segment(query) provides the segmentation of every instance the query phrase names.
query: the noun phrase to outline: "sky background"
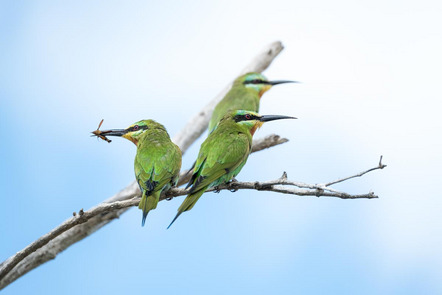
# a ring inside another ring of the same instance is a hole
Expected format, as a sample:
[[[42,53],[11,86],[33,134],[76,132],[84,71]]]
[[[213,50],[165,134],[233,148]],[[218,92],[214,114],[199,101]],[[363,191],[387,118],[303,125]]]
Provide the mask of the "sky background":
[[[290,139],[288,143],[252,155],[237,179],[244,181],[276,179],[286,170],[291,180],[313,183],[327,182],[374,167],[382,154],[387,168],[334,186],[349,193],[375,192],[381,198],[374,200],[348,200],[282,195],[268,192],[242,191],[205,194],[192,211],[182,215],[170,230],[166,229],[183,198],[161,203],[149,216],[145,228],[140,227],[141,212],[135,207],[115,221],[3,289],[3,294],[130,294],[144,292],[155,294],[294,294],[442,294],[442,258],[442,201],[439,187],[442,161],[441,148],[442,8],[441,1],[279,1],[0,1],[0,261],[6,259],[71,216],[73,211],[89,208],[113,195],[132,181],[135,146],[118,137],[109,144],[89,136],[101,119],[105,119],[102,128],[123,128],[141,119],[153,118],[164,124],[172,136],[180,130],[183,124],[235,77],[249,61],[269,43],[280,39],[286,48],[264,74],[270,79],[289,79],[303,82],[275,87],[263,96],[260,113],[292,115],[300,119],[268,123],[254,136],[261,137],[274,132]],[[183,156],[183,167],[190,167],[197,154],[202,138]]]

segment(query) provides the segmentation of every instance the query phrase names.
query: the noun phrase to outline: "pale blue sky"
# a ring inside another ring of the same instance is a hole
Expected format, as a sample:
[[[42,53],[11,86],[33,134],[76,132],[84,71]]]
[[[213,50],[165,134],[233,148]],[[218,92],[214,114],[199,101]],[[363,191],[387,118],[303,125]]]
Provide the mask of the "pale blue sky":
[[[163,203],[148,218],[145,228],[140,227],[141,213],[135,208],[90,237],[71,247],[54,260],[32,271],[3,290],[3,294],[94,294],[101,293],[116,294],[142,292],[166,294],[265,294],[442,294],[440,279],[442,275],[441,197],[437,186],[440,180],[441,154],[440,84],[442,63],[441,4],[437,1],[371,1],[364,4],[353,1],[275,1],[94,1],[0,1],[0,189],[0,260],[4,260],[56,226],[81,208],[88,208],[109,197],[132,181],[135,146],[117,138],[110,145],[88,136],[103,117],[103,128],[121,128],[141,119],[153,118],[164,124],[173,136],[192,115],[223,88],[268,43],[281,39],[286,48],[265,73],[269,78],[298,80],[303,84],[278,86],[264,95],[261,106],[261,114],[283,114],[297,116],[299,120],[268,123],[255,136],[277,133],[290,139],[289,143],[251,156],[237,180],[262,180],[278,178],[285,170],[293,180],[315,183],[328,181],[355,173],[375,165],[382,153],[387,169],[335,186],[350,193],[376,192],[381,198],[377,200],[347,200],[289,196],[265,192],[242,191],[235,193],[206,194],[191,212],[182,215],[170,230],[166,229],[183,198]],[[187,167],[195,160],[201,139],[183,157],[183,166]]]

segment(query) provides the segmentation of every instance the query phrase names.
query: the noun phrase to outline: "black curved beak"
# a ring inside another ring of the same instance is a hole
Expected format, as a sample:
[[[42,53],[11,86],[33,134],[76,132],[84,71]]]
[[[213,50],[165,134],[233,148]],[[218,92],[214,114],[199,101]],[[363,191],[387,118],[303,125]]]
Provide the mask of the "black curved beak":
[[[105,131],[100,130],[96,130],[91,132],[93,135],[91,136],[98,136],[96,137],[107,136],[122,136],[127,133],[127,130],[125,129],[112,129],[110,130],[103,130]]]
[[[122,136],[127,133],[127,130],[123,129],[113,129],[111,130],[99,131],[99,133],[98,135],[113,136]],[[97,135],[95,132],[91,132],[96,135]]]
[[[295,117],[279,115],[262,115],[260,119],[258,119],[262,122],[266,122],[275,120],[286,119],[298,119]]]
[[[272,86],[280,84],[291,83],[301,83],[297,81],[285,80],[276,80],[274,81],[269,81],[268,84],[272,85]]]

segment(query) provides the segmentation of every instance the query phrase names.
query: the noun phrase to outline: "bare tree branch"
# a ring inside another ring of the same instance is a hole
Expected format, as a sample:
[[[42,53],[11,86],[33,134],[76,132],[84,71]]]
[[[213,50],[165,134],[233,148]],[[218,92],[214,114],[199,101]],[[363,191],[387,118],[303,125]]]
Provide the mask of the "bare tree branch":
[[[263,191],[271,191],[281,193],[301,196],[330,197],[337,197],[342,199],[379,198],[373,193],[354,195],[328,188],[329,183],[325,184],[309,184],[287,180],[287,175],[285,172],[281,178],[274,180],[262,182],[231,182],[208,190],[208,192],[213,191],[227,190],[234,191],[245,189]],[[91,219],[99,217],[105,220],[116,218],[119,215],[112,215],[122,209],[137,206],[140,200],[140,193],[130,199],[108,203],[102,203],[95,207],[87,211],[79,210],[81,211],[47,234],[43,236],[21,251],[17,253],[14,259],[23,260],[23,258],[32,253],[46,244],[58,237],[63,233],[71,229],[80,224],[86,223]],[[160,201],[167,199],[167,200],[188,194],[189,189],[177,188],[173,188],[161,196]],[[381,165],[344,179],[348,179],[360,176],[374,170],[383,169],[387,165]],[[53,259],[57,253],[51,252]]]
[[[374,170],[381,169],[385,168],[387,165],[382,164],[382,160],[383,156],[381,154],[378,166],[373,168],[366,171],[364,171],[352,176],[339,179],[328,183],[324,184],[324,186],[328,186],[345,181],[351,179],[351,178],[360,177],[369,172]]]
[[[11,282],[9,276],[16,274],[21,274],[21,268],[26,272],[26,267],[31,267],[34,260],[46,262],[41,259],[48,256],[51,260],[57,255],[60,248],[50,247],[44,251],[48,252],[43,254],[40,248],[44,245],[54,244],[56,246],[60,244],[57,240],[64,239],[62,235],[70,230],[78,229],[80,224],[87,224],[89,220],[97,219],[101,222],[105,222],[119,217],[121,210],[129,208],[138,205],[141,195],[139,189],[136,194],[132,194],[127,195],[128,191],[123,191],[119,193],[130,199],[116,201],[109,203],[102,203],[95,207],[85,212],[81,209],[78,214],[74,212],[74,217],[67,220],[62,224],[47,234],[43,236],[15,255],[12,259],[22,260],[29,255],[35,255],[40,259],[26,260],[21,262],[14,270],[14,272],[9,274],[1,281],[1,289]],[[278,179],[264,182],[241,182],[233,181],[208,190],[206,192],[226,190],[235,191],[245,189],[261,191],[268,191],[301,196],[330,197],[335,197],[343,199],[359,199],[363,198],[367,199],[378,198],[373,192],[366,194],[359,194],[353,195],[330,188],[331,184],[344,181],[336,181],[323,184],[310,184],[299,182],[291,181],[287,179],[287,175],[284,171],[283,176]],[[173,188],[160,197],[160,201],[167,199],[170,200],[176,197],[188,194],[188,190],[181,188]],[[380,163],[377,167],[371,168],[360,173],[345,178],[345,180],[357,177],[378,169],[382,169],[387,166]],[[81,231],[77,234],[84,235],[85,231]],[[139,186],[135,186],[134,190]]]
[[[99,228],[96,225],[102,226],[117,218],[130,207],[138,204],[141,193],[137,184],[134,182],[107,201],[96,206],[85,212],[80,210],[78,214],[74,212],[74,217],[79,216],[76,218],[70,218],[53,230],[32,243],[20,252],[18,252],[12,257],[1,264],[1,271],[8,270],[2,266],[11,265],[9,269],[12,269],[14,261],[21,261],[15,268],[13,272],[7,275],[4,279],[0,280],[0,289],[13,281],[14,275],[22,275],[31,269],[51,259],[55,258],[57,254],[61,252],[70,245],[76,242],[79,237],[83,238],[94,232]],[[289,140],[273,134],[254,141],[252,148],[252,152],[256,152],[288,141]],[[185,190],[173,189],[174,195],[167,195],[167,198],[185,195]],[[165,199],[166,197],[162,195],[161,200]],[[182,175],[186,175],[185,171]]]
[[[121,209],[112,211],[113,212],[103,215],[99,214],[82,223],[84,217],[79,219],[77,225],[66,230],[66,225],[72,222],[72,218],[67,220],[58,227],[46,235],[31,244],[23,250],[18,252],[0,264],[0,290],[31,270],[51,259],[55,259],[56,255],[75,243],[99,229],[125,212],[129,207],[122,207]],[[194,117],[190,120],[178,134],[172,139],[181,149],[183,154],[188,148],[206,129],[213,109],[231,87],[231,82],[229,85]],[[240,73],[255,72],[263,72],[283,49],[281,42],[275,42],[269,45],[248,64]],[[124,189],[115,195],[86,212],[107,204],[130,199],[140,194],[139,188],[134,181]],[[49,234],[56,232],[55,238]]]

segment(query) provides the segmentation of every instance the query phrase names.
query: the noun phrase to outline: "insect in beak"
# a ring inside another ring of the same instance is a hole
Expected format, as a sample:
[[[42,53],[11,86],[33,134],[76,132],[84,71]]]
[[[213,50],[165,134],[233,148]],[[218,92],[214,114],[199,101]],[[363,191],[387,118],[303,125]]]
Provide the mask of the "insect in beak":
[[[90,133],[94,134],[90,136],[95,136],[109,143],[112,141],[106,137],[107,136],[103,135],[103,133],[107,133],[108,132],[103,132],[98,129],[101,127],[101,126],[104,120],[105,119],[102,119],[99,124],[96,130]]]

